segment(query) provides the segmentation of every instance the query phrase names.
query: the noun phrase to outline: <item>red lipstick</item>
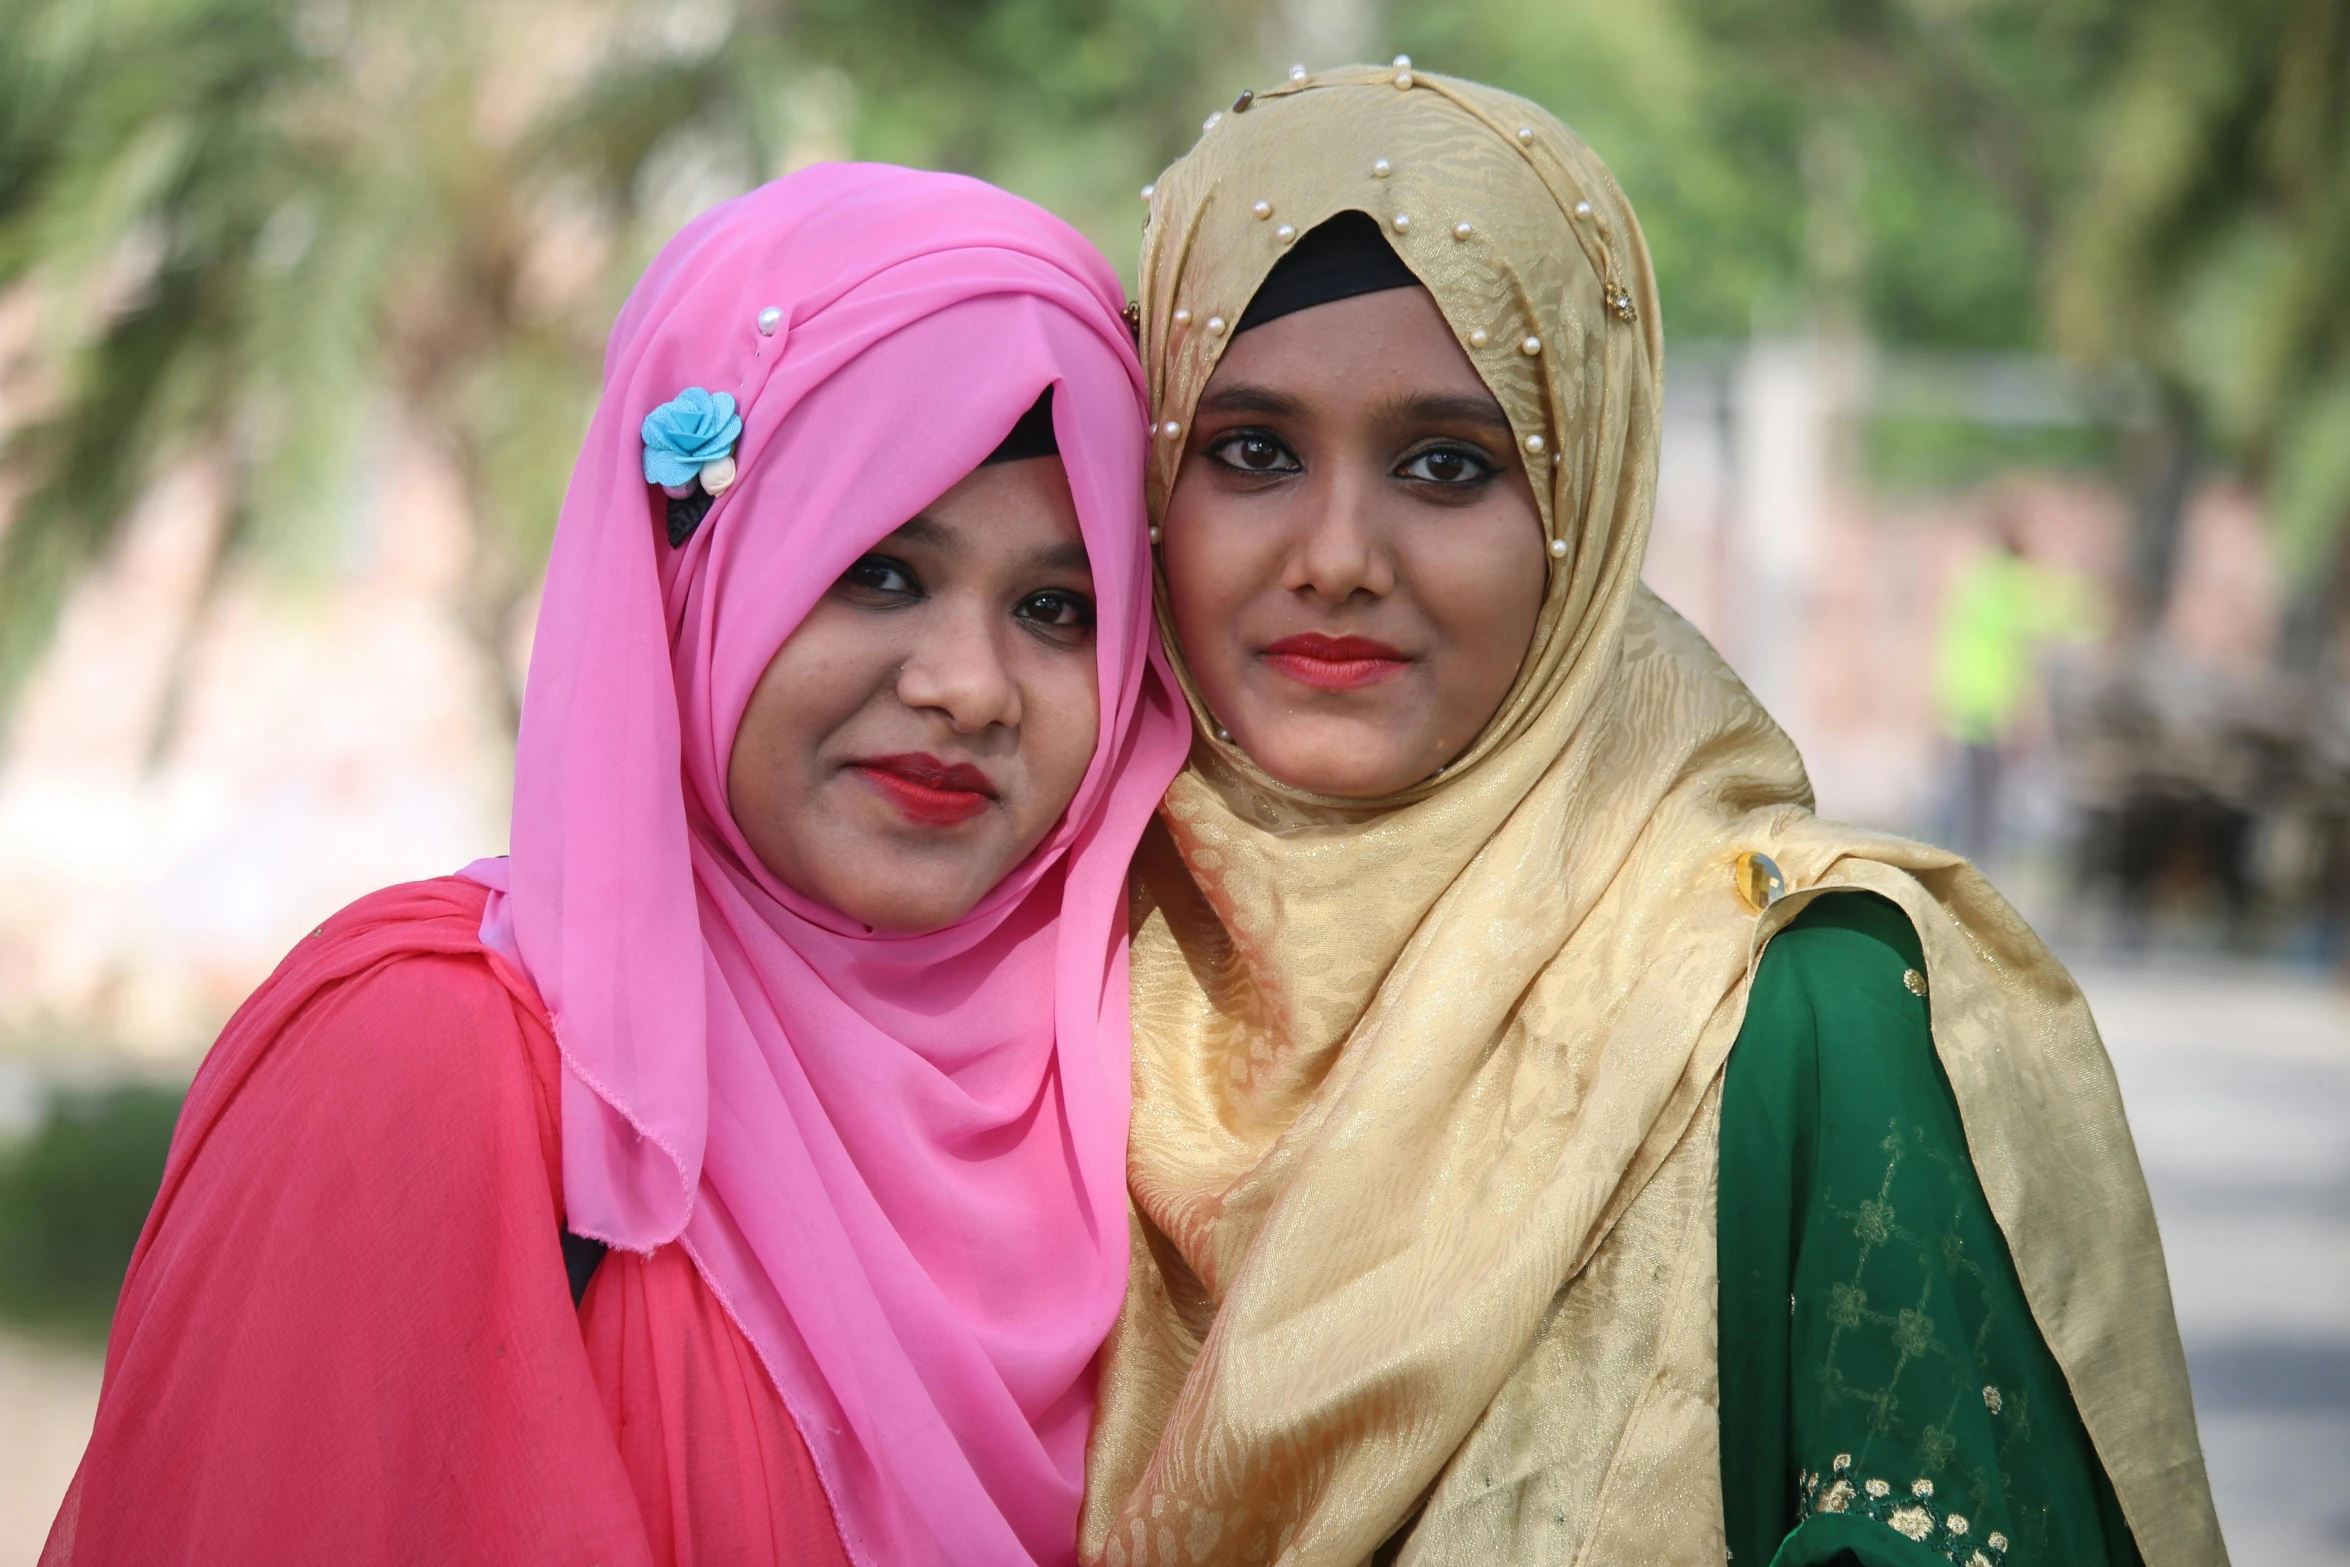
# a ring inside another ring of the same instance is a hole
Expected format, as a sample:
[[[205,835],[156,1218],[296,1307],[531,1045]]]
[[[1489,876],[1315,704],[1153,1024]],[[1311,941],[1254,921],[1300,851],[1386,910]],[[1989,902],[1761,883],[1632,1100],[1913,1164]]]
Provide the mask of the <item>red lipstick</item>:
[[[991,780],[978,768],[969,764],[947,764],[923,752],[863,759],[850,765],[864,780],[909,819],[922,825],[955,826],[982,813],[996,796]]]
[[[1265,647],[1261,655],[1279,672],[1303,684],[1327,691],[1355,690],[1370,685],[1402,671],[1409,661],[1399,650],[1387,644],[1358,636],[1331,637],[1314,632],[1288,636]]]

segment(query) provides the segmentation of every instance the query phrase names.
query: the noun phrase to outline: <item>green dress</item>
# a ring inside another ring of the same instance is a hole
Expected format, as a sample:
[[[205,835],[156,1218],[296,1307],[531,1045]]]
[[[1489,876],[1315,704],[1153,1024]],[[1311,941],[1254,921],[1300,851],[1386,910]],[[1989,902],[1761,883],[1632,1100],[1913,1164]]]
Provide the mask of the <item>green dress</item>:
[[[1722,1481],[1732,1567],[1842,1563],[1885,1567],[2137,1567],[2141,1559],[2059,1370],[2035,1324],[1970,1159],[1953,1095],[1932,1044],[1920,944],[1902,912],[1873,894],[1822,896],[1767,948],[1725,1077],[1718,1228]]]

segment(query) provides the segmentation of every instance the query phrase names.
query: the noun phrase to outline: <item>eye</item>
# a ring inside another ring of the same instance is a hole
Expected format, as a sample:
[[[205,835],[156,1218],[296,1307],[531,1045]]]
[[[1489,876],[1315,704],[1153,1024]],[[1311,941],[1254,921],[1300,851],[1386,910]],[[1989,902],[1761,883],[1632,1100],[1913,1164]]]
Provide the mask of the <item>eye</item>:
[[[1251,429],[1236,431],[1219,438],[1207,448],[1207,455],[1222,467],[1248,474],[1282,474],[1302,471],[1302,465],[1287,445],[1269,432]]]
[[[838,580],[836,587],[861,599],[900,601],[922,596],[922,586],[911,567],[902,561],[888,556],[875,554],[862,557],[848,568]]]
[[[1428,447],[1408,458],[1395,471],[1395,477],[1453,488],[1473,487],[1492,477],[1497,470],[1492,461],[1476,449],[1455,442]]]
[[[1014,617],[1040,632],[1065,640],[1083,639],[1092,633],[1096,620],[1095,603],[1086,595],[1069,589],[1049,589],[1032,594],[1021,600],[1014,610]]]

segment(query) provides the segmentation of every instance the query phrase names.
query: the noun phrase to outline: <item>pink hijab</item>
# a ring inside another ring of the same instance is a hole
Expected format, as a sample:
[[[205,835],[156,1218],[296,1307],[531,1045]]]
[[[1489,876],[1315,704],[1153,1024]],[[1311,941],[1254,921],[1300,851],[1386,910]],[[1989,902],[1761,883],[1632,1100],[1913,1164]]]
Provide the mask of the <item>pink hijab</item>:
[[[770,184],[699,218],[667,245],[635,290],[611,334],[602,397],[555,534],[519,739],[511,858],[483,934],[518,955],[549,1009],[564,1061],[562,1140],[567,1223],[575,1231],[640,1253],[677,1239],[762,1357],[811,1450],[851,1557],[863,1564],[1073,1562],[1097,1352],[1120,1306],[1128,1262],[1123,1159],[1129,1108],[1123,875],[1148,818],[1185,754],[1189,727],[1152,635],[1141,469],[1146,428],[1142,385],[1112,273],[1083,237],[1036,206],[966,177],[831,164]],[[1047,840],[959,923],[927,935],[882,936],[783,887],[751,853],[725,806],[726,763],[751,690],[775,652],[846,566],[976,467],[1046,386],[1097,589],[1101,740],[1076,798]],[[640,421],[695,386],[737,399],[740,476],[681,549],[667,543],[662,498],[641,472]]]

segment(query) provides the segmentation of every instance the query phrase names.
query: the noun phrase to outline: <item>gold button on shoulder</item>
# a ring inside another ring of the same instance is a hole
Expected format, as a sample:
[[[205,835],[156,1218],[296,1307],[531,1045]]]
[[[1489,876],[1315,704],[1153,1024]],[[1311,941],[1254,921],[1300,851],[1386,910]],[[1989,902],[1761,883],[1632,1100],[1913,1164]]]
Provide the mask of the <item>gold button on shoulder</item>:
[[[1911,994],[1921,998],[1927,996],[1927,983],[1923,974],[1915,968],[1905,968],[1902,978],[1904,986]]]
[[[1758,851],[1745,851],[1738,856],[1733,867],[1734,886],[1739,899],[1750,911],[1760,914],[1786,892],[1785,879],[1780,869],[1769,856]]]

